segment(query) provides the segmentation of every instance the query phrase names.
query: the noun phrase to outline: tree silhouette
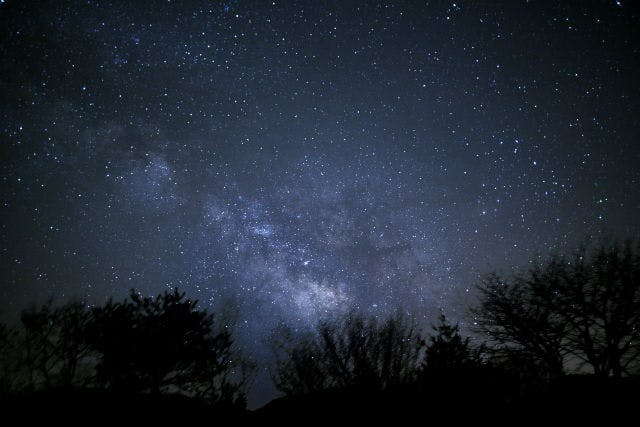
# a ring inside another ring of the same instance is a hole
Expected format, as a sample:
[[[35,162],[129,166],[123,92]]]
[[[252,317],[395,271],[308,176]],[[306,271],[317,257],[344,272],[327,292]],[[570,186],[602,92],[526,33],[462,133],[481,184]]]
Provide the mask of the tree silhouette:
[[[570,327],[567,339],[573,355],[592,367],[595,374],[602,376],[619,376],[637,371],[640,360],[640,241],[634,249],[632,242],[626,242],[622,248],[618,245],[602,246],[589,253],[583,247],[569,260],[565,278],[566,283],[559,295],[563,317]]]
[[[327,389],[331,384],[330,379],[325,373],[322,348],[320,346],[316,335],[310,332],[294,334],[289,328],[282,326],[277,332],[272,335],[271,340],[275,355],[275,367],[272,378],[278,390],[286,395],[296,395],[307,394]]]
[[[442,313],[436,325],[432,326],[433,331],[427,340],[424,352],[424,361],[418,377],[420,389],[425,398],[444,410],[456,408],[460,401],[452,402],[449,396],[454,395],[471,410],[489,407],[504,407],[507,401],[517,395],[518,391],[510,377],[504,369],[491,363],[487,356],[484,344],[474,345],[469,337],[462,337],[458,324],[451,324]]]
[[[22,363],[26,371],[28,387],[33,389],[57,387],[58,386],[69,387],[80,384],[85,378],[80,377],[78,370],[88,357],[90,352],[90,348],[86,339],[90,313],[84,304],[79,302],[71,302],[55,308],[51,300],[39,308],[33,308],[25,310],[21,313],[21,321],[23,328],[23,334],[19,339],[23,348],[22,357]]]
[[[580,247],[571,257],[555,256],[543,265],[538,265],[511,279],[504,279],[493,273],[480,285],[481,303],[474,311],[480,329],[496,346],[497,352],[504,357],[528,360],[549,376],[559,376],[570,366],[577,371],[587,364],[597,376],[620,376],[637,368],[640,351],[640,251],[628,242],[621,249],[619,245],[601,246],[592,252]]]
[[[0,323],[0,396],[5,395],[13,391],[16,373],[18,369],[15,356],[15,331],[10,328],[5,323]]]
[[[439,323],[433,327],[435,334],[429,337],[429,340],[425,350],[425,358],[423,368],[424,372],[429,373],[445,373],[449,371],[471,367],[478,365],[479,361],[477,354],[471,347],[468,337],[464,338],[460,335],[458,325],[451,325],[447,320],[444,314],[439,315]]]
[[[419,365],[421,342],[413,323],[402,316],[391,317],[381,322],[376,319],[350,313],[341,319],[319,322],[314,331],[302,334],[293,342],[291,331],[284,334],[285,342],[275,346],[278,350],[274,379],[277,389],[286,394],[299,394],[331,388],[345,388],[354,387],[379,390],[414,379]]]
[[[156,395],[168,391],[207,398],[211,403],[219,403],[244,405],[243,385],[246,380],[245,366],[234,348],[231,333],[225,326],[216,332],[213,315],[197,307],[197,301],[185,299],[185,295],[176,289],[172,292],[165,292],[154,298],[141,296],[132,290],[128,299],[117,303],[110,300],[103,306],[94,308],[89,337],[91,344],[101,357],[97,367],[99,381],[111,388],[119,391],[149,392]]]
[[[536,375],[550,376],[555,377],[563,374],[566,349],[563,344],[566,334],[567,325],[557,311],[556,295],[553,285],[557,278],[558,260],[552,260],[547,267],[547,273],[541,273],[541,269],[537,267],[531,270],[525,275],[515,277],[512,283],[508,283],[495,274],[490,275],[481,285],[481,307],[475,312],[480,331],[485,333],[488,339],[498,344],[495,357],[512,361],[519,359],[534,368]]]

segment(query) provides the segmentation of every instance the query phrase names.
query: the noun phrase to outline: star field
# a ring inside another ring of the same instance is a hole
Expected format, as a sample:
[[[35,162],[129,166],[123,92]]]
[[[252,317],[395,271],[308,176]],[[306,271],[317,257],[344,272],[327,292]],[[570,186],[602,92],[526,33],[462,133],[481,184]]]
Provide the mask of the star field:
[[[441,310],[462,321],[478,277],[493,268],[508,270],[554,250],[572,247],[587,236],[630,237],[637,235],[640,210],[640,116],[638,71],[640,48],[638,10],[625,2],[569,2],[557,5],[543,2],[348,2],[249,1],[155,2],[58,1],[46,4],[6,0],[0,4],[1,123],[0,134],[0,249],[2,316],[11,316],[27,304],[50,296],[98,301],[125,294],[132,286],[150,295],[177,286],[216,308],[234,306],[244,340],[260,348],[264,334],[279,321],[301,326],[352,308],[381,316],[400,308],[429,321]]]

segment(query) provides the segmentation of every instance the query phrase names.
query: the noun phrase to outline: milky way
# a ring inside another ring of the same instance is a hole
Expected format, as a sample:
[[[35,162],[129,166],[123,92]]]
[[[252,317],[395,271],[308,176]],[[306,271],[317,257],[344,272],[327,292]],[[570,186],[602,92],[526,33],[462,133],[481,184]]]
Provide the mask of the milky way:
[[[571,247],[589,236],[633,237],[637,235],[640,210],[640,118],[638,67],[640,48],[638,11],[624,2],[575,2],[562,5],[510,2],[481,5],[476,2],[296,2],[292,1],[164,2],[52,2],[48,4],[6,0],[0,5],[1,223],[2,317],[10,317],[29,303],[53,296],[59,299],[80,298],[93,302],[123,295],[132,287],[150,295],[176,286],[214,308],[234,307],[243,338],[260,349],[262,337],[279,321],[301,326],[352,308],[380,316],[400,308],[428,321],[442,310],[462,322],[479,276],[494,268],[507,271],[537,256]]]

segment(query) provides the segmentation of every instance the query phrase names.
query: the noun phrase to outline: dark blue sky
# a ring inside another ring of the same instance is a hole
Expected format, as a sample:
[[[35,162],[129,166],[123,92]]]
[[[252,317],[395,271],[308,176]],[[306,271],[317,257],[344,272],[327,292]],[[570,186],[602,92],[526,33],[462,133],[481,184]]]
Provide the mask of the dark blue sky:
[[[479,276],[493,268],[508,271],[539,255],[572,247],[585,238],[638,236],[640,208],[639,10],[623,2],[350,2],[243,1],[161,2],[37,2],[5,0],[0,6],[0,160],[0,291],[2,318],[10,317],[27,304],[50,296],[101,301],[108,296],[122,296],[131,286],[151,295],[176,285],[212,307],[235,309],[244,342],[261,349],[263,336],[280,320],[299,326],[354,308],[381,316],[399,308],[429,321],[441,310],[462,322]]]

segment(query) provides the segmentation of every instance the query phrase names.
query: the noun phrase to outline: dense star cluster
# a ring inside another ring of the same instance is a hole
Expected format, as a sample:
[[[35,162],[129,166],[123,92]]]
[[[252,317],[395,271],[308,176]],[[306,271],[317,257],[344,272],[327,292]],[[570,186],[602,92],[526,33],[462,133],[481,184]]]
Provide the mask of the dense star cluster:
[[[78,1],[35,2],[7,0],[0,2],[1,125],[0,130],[0,294],[3,319],[13,315],[27,304],[50,296],[98,301],[125,294],[132,286],[149,295],[177,286],[215,308],[233,306],[245,340],[260,349],[262,336],[279,321],[300,326],[348,309],[383,315],[399,308],[431,322],[441,310],[461,321],[479,275],[492,268],[507,270],[552,251],[572,247],[587,236],[630,237],[637,234],[640,209],[640,115],[638,70],[640,51],[638,10],[623,2],[424,2],[174,1],[140,2]]]

